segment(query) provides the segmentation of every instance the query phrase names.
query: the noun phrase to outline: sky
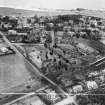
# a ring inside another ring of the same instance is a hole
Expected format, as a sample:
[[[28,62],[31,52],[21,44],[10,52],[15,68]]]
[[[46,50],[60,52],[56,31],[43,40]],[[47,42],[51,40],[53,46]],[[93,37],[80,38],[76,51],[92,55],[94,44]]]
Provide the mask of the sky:
[[[70,9],[68,10],[73,9],[80,8],[91,9],[96,10],[101,9],[105,9],[105,0],[0,0],[0,6],[5,7],[21,8],[24,9],[33,9],[33,10],[37,8],[41,8],[54,9]]]

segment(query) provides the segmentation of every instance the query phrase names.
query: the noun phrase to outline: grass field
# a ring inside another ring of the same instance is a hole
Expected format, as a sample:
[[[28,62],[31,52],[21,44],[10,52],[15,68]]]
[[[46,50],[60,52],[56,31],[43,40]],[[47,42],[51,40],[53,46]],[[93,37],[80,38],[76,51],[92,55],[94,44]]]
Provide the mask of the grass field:
[[[40,82],[37,78],[37,72],[36,75],[30,72],[34,70],[33,69],[28,62],[25,61],[24,58],[23,58],[16,54],[14,54],[12,55],[0,56],[0,93],[3,92],[3,93],[8,92],[23,91],[21,90],[26,88],[23,86],[27,86],[27,84],[31,85],[31,84],[36,86],[33,87],[39,87],[37,88],[41,87],[41,83]],[[18,90],[17,88],[18,86]],[[32,79],[33,78],[35,79]]]

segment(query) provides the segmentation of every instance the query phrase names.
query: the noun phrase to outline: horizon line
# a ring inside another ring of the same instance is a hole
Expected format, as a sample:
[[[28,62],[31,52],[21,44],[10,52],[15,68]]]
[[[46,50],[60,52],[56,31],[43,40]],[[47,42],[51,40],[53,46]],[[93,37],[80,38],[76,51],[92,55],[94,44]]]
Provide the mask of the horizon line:
[[[33,11],[40,10],[56,10],[54,11],[59,10],[57,11],[61,10],[68,11],[79,9],[78,8],[86,10],[94,10],[98,11],[96,10],[105,11],[105,8],[95,9],[91,9],[79,7],[70,9],[58,8],[24,8],[20,7],[6,6],[0,5],[0,7],[6,8],[17,9],[29,10]]]

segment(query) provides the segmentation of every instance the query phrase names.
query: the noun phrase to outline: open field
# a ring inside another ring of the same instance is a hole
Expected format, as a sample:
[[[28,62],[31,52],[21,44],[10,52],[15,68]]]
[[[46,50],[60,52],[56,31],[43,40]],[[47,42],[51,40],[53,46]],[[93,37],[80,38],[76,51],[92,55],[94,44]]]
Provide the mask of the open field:
[[[33,73],[30,72],[34,70],[33,69],[28,62],[26,62],[23,58],[16,54],[14,54],[12,55],[0,56],[0,94],[1,92],[5,93],[9,91],[9,92],[22,91],[22,88],[24,91],[28,83],[28,85],[30,85],[34,84],[36,86],[33,86],[38,88],[38,89],[42,86],[40,82],[38,80],[37,76],[34,76]],[[17,91],[17,87],[19,87],[18,89]],[[36,75],[38,75],[37,73]],[[32,79],[33,78],[35,79]]]

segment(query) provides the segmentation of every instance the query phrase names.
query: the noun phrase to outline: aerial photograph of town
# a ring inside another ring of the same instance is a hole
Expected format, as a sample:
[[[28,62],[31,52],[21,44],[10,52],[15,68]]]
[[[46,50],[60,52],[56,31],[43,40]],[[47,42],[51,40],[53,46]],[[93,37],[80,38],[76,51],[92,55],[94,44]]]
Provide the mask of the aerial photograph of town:
[[[105,105],[105,7],[105,0],[26,0],[0,0],[0,105]]]

